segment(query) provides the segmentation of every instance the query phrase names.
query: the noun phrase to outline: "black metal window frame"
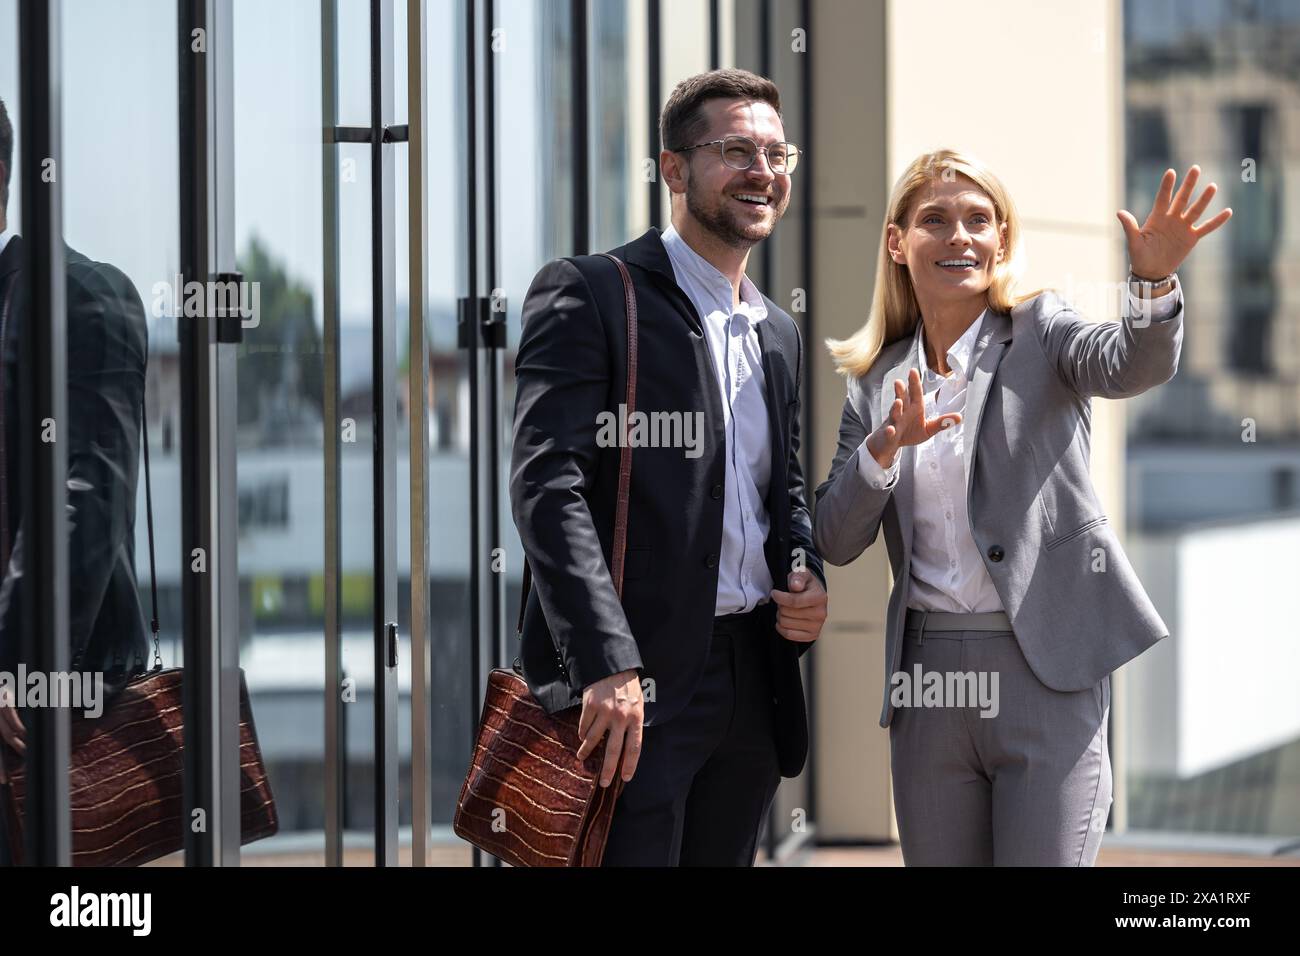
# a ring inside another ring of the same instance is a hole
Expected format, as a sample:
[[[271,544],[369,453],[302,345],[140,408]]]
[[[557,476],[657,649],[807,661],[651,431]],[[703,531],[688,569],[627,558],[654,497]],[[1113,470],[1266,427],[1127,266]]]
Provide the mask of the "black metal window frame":
[[[66,503],[66,452],[57,435],[66,434],[67,380],[65,255],[62,228],[62,188],[59,175],[45,181],[48,160],[62,169],[61,101],[61,0],[40,3],[19,3],[18,24],[20,114],[23,126],[19,142],[24,241],[30,249],[20,281],[27,283],[31,306],[25,322],[19,371],[21,461],[19,467],[26,570],[19,583],[27,612],[22,616],[21,659],[34,671],[57,673],[69,670],[69,581]],[[37,708],[25,712],[27,723],[27,785],[24,810],[24,862],[34,866],[69,866],[71,858],[69,790],[70,713],[67,707]],[[47,420],[55,424],[55,441],[40,440]]]

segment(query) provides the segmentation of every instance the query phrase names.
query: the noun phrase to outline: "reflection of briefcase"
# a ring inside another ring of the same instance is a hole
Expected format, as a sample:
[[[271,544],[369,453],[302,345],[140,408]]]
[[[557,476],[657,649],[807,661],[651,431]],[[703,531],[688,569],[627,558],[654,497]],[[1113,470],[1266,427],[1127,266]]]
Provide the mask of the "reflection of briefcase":
[[[516,866],[600,866],[616,803],[623,786],[621,761],[608,788],[598,785],[609,736],[581,763],[576,756],[582,740],[577,730],[582,708],[576,705],[550,716],[532,696],[525,681],[510,669],[491,670],[478,733],[454,817],[454,832],[473,845]],[[622,437],[611,572],[614,588],[621,598],[631,471],[631,445]],[[624,262],[603,252],[618,268],[624,287],[628,346],[626,392],[627,420],[633,418],[636,390],[637,313],[634,288]],[[525,560],[519,623],[520,632],[529,594],[530,570]]]
[[[71,811],[71,858],[74,866],[133,866],[181,850],[183,835],[183,770],[182,669],[155,669],[133,678],[97,720],[74,713],[71,719],[71,766],[69,774],[69,799]],[[242,670],[240,688],[240,808],[242,844],[276,833],[278,826],[276,811],[256,737]],[[0,746],[0,757],[10,781],[5,794],[5,814],[14,864],[22,865],[25,769],[19,756],[6,746]]]
[[[159,652],[159,627],[147,426],[142,403],[142,443],[145,477],[155,667],[132,678],[97,719],[71,714],[69,786],[71,861],[74,866],[136,866],[182,849],[184,832],[182,668],[163,669]],[[240,671],[240,808],[242,844],[273,834],[278,830],[276,810],[256,736],[244,676]],[[3,788],[3,812],[13,864],[22,865],[24,849],[23,828],[26,770],[22,756],[0,742],[0,762],[10,783]]]

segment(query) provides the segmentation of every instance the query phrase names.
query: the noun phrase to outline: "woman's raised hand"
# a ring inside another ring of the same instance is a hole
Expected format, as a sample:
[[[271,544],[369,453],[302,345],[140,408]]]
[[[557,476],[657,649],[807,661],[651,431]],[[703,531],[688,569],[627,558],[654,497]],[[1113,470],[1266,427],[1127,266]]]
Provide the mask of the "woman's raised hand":
[[[1226,208],[1198,227],[1195,221],[1205,212],[1218,187],[1212,182],[1192,204],[1191,199],[1200,174],[1199,166],[1193,165],[1175,195],[1176,170],[1168,169],[1162,178],[1156,198],[1146,220],[1140,227],[1132,214],[1123,209],[1116,213],[1126,235],[1131,268],[1134,274],[1143,279],[1160,279],[1174,272],[1195,246],[1200,239],[1216,230],[1231,218],[1232,209]]]
[[[890,468],[898,450],[901,446],[922,444],[939,432],[960,422],[962,418],[961,413],[951,413],[931,419],[926,418],[924,400],[919,369],[911,368],[907,385],[897,378],[893,384],[896,396],[888,417],[867,439],[867,449],[883,468]]]

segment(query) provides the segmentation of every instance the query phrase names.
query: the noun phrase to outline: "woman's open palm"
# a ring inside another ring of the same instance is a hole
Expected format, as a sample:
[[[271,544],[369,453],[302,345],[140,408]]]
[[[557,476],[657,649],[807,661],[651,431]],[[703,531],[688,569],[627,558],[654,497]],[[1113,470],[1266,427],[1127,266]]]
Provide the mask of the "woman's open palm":
[[[1226,208],[1198,227],[1195,221],[1206,211],[1218,187],[1212,182],[1192,204],[1191,198],[1200,175],[1200,167],[1192,165],[1182,185],[1175,194],[1176,172],[1171,168],[1165,172],[1151,210],[1143,224],[1139,226],[1132,214],[1126,210],[1120,210],[1117,215],[1126,235],[1132,272],[1141,278],[1160,279],[1174,272],[1195,246],[1200,239],[1216,230],[1231,218],[1232,209]]]
[[[909,372],[907,386],[899,379],[894,380],[895,398],[888,417],[877,431],[868,442],[868,449],[879,459],[881,453],[891,461],[898,448],[907,445],[918,445],[928,440],[939,432],[960,422],[962,418],[961,413],[950,413],[931,419],[926,417],[924,400],[919,370],[913,367]]]

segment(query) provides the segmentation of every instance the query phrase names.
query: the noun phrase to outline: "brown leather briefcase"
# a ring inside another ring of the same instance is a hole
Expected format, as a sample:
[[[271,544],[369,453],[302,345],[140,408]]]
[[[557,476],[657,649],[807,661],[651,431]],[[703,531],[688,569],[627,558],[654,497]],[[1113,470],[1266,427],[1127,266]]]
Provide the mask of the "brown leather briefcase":
[[[622,789],[621,764],[608,788],[598,785],[608,737],[583,762],[578,762],[580,705],[549,716],[531,695],[524,679],[510,669],[491,670],[472,760],[461,789],[454,820],[454,833],[481,849],[515,866],[600,866],[616,802]],[[632,450],[624,435],[621,448],[611,575],[617,593],[622,596]],[[626,265],[614,256],[602,253],[617,266],[623,283],[628,333],[626,404],[629,421],[635,408],[637,341],[636,295]],[[525,560],[519,626],[521,632],[532,574]]]

